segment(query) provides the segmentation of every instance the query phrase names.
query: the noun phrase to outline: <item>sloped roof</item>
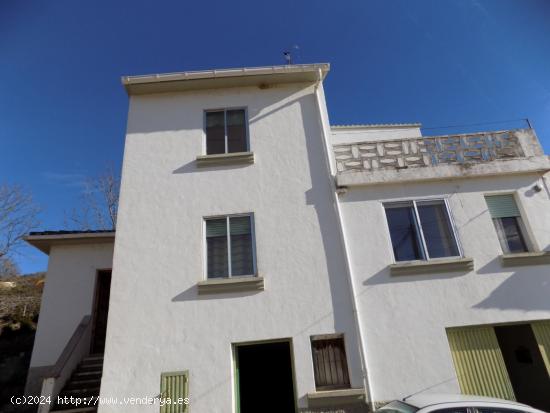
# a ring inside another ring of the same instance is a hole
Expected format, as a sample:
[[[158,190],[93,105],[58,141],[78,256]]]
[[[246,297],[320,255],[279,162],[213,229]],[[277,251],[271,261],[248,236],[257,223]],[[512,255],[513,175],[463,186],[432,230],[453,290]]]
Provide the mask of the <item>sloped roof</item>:
[[[102,243],[114,243],[115,234],[114,230],[60,230],[56,231],[51,231],[31,232],[24,240],[48,255],[52,246],[59,245],[99,244]]]
[[[121,81],[129,95],[172,92],[203,89],[254,86],[262,87],[277,83],[290,83],[313,82],[319,80],[319,73],[322,81],[330,69],[329,63],[319,63],[315,64],[304,64],[258,67],[249,67],[225,69],[219,69],[146,75],[130,76],[123,76]]]
[[[28,236],[51,235],[61,235],[84,234],[97,234],[114,233],[114,230],[57,230],[53,231],[48,231],[30,232]]]
[[[385,123],[383,124],[349,124],[335,125],[331,125],[331,129],[346,129],[367,128],[403,128],[420,127],[423,125],[420,123]]]

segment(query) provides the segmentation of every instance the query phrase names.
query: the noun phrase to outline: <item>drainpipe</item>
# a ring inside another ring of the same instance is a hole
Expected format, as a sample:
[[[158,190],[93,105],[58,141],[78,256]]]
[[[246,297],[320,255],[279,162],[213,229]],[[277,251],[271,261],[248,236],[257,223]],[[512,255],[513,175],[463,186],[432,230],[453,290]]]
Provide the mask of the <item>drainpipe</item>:
[[[545,176],[547,172],[543,172],[541,177],[542,179],[542,181],[549,199],[550,199],[550,190],[549,186],[547,182],[546,176]]]
[[[348,275],[352,303],[352,307],[360,356],[365,400],[368,404],[371,410],[374,410],[367,365],[366,356],[364,349],[364,335],[362,329],[361,318],[358,309],[356,297],[357,297],[352,268],[343,221],[342,213],[338,197],[335,180],[331,179],[333,202],[336,214],[342,242],[342,248],[344,253],[346,265],[346,271]],[[315,94],[317,106],[320,118],[322,132],[324,143],[325,160],[327,164],[330,177],[333,178],[336,176],[336,169],[331,156],[332,150],[330,140],[330,126],[328,122],[328,112],[326,118],[323,114],[323,105],[321,99],[320,92],[322,88],[322,71],[318,68],[318,78],[315,84]]]

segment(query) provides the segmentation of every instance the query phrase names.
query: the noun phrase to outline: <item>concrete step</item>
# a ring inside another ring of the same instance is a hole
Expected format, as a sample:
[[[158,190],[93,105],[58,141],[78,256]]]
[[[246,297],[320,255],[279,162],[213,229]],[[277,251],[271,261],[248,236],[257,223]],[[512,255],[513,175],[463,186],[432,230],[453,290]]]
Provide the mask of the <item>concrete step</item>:
[[[103,360],[82,360],[78,365],[79,367],[82,366],[103,366]]]
[[[85,371],[102,371],[103,367],[103,364],[99,364],[95,363],[96,364],[81,364],[77,367],[76,371],[78,372]]]
[[[50,412],[77,413],[90,413],[97,412],[97,405],[88,405],[85,403],[96,403],[100,389],[103,365],[103,354],[91,354],[82,360],[58,396],[61,398],[79,398],[79,405],[67,403],[68,404],[55,404]]]
[[[102,364],[104,360],[102,356],[90,356],[83,358],[81,361],[81,363],[97,363]]]
[[[91,388],[100,387],[101,382],[101,378],[99,376],[98,378],[84,379],[72,379],[65,385],[64,390],[67,390],[83,388]]]
[[[101,379],[102,373],[101,371],[86,371],[82,372],[80,371],[76,371],[72,376],[70,380],[86,380],[97,379]]]
[[[97,387],[88,387],[69,389],[65,389],[64,387],[63,391],[59,394],[59,397],[72,397],[70,396],[82,398],[83,397],[94,396],[98,396],[99,394],[100,388],[99,386]]]
[[[83,358],[84,361],[89,360],[99,360],[103,361],[104,357],[104,355],[102,354],[91,354]]]

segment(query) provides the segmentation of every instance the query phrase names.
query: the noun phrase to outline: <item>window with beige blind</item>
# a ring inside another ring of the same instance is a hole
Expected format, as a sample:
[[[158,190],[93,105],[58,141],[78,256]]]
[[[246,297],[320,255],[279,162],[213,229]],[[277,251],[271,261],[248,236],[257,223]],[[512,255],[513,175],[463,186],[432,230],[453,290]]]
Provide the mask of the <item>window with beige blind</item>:
[[[507,194],[503,195],[498,195],[484,196],[502,249],[505,254],[510,253],[517,253],[526,252],[529,250],[527,241],[525,228],[518,207],[512,194]]]
[[[315,336],[311,337],[314,372],[315,382],[317,390],[332,390],[350,388],[350,382],[345,350],[344,337],[341,335],[330,335],[326,336]]]

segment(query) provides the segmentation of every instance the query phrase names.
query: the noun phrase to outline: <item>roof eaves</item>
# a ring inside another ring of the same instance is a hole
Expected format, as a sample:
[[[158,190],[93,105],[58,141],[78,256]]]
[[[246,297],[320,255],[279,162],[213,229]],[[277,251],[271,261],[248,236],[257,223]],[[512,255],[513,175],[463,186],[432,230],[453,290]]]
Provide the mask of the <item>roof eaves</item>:
[[[61,235],[84,234],[105,234],[114,233],[114,230],[56,230],[54,231],[46,231],[30,232],[28,236],[40,236],[57,235]]]
[[[407,128],[420,127],[423,125],[420,123],[386,123],[384,124],[349,124],[335,125],[331,125],[331,129],[356,129],[367,128],[371,129],[378,128]]]
[[[330,69],[330,63],[316,63],[312,64],[285,65],[258,67],[249,67],[205,70],[199,71],[191,71],[164,73],[145,75],[122,76],[122,84],[159,82],[166,81],[201,79],[231,77],[247,76],[271,74],[277,74],[294,73],[316,71],[320,68],[325,75]]]
[[[121,81],[129,95],[136,94],[153,93],[199,89],[254,85],[255,84],[306,82],[318,80],[319,72],[321,72],[322,81],[330,69],[330,63],[317,63],[313,64],[287,65],[278,66],[250,67],[206,70],[131,76],[122,76]]]
[[[115,238],[115,230],[94,230],[92,231],[54,231],[32,232],[23,239],[27,242],[48,255],[52,246],[65,245],[98,244],[113,243]]]

